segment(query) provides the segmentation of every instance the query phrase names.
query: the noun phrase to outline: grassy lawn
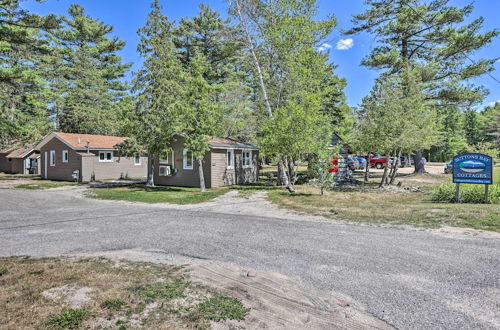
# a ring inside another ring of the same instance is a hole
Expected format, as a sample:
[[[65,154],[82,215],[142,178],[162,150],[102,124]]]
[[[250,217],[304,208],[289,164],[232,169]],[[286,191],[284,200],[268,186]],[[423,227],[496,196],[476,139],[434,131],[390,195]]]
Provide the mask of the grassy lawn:
[[[34,179],[32,183],[28,183],[22,184],[15,186],[16,189],[38,190],[39,190],[62,187],[65,186],[75,185],[79,184],[75,182],[57,181],[43,180],[38,180],[34,181]]]
[[[26,179],[35,179],[40,178],[40,176],[35,174],[12,174],[0,173],[0,180],[7,180]]]
[[[103,188],[95,188],[90,190],[87,196],[98,199],[115,200],[122,200],[135,202],[154,203],[194,204],[208,201],[229,191],[229,188],[219,188],[207,189],[207,192],[203,193],[200,192],[199,188],[173,187],[164,186],[160,187],[147,187],[144,185],[135,185],[127,187]]]
[[[444,225],[470,228],[500,232],[500,204],[461,204],[442,202],[432,202],[431,197],[431,192],[436,186],[451,182],[451,175],[437,174],[412,175],[404,174],[398,177],[402,187],[393,189],[389,188],[383,191],[376,189],[381,173],[373,173],[368,184],[356,187],[339,187],[332,190],[327,190],[321,197],[319,188],[308,185],[296,185],[296,194],[291,194],[281,189],[273,189],[268,187],[268,198],[278,206],[309,214],[320,215],[334,219],[355,222],[364,222],[378,224],[388,223],[393,224],[406,224],[430,228],[438,228]],[[494,181],[497,187],[500,183],[500,167],[496,167]],[[419,192],[412,192],[403,190],[404,187],[415,187],[419,186]],[[361,173],[356,175],[361,179]],[[251,191],[251,186],[246,188]]]
[[[238,300],[206,286],[192,283],[181,267],[122,261],[116,263],[103,258],[85,259],[61,259],[55,258],[35,259],[24,257],[0,258],[0,323],[4,329],[113,329],[146,328],[152,329],[177,328],[205,329],[210,327],[210,320],[215,322],[228,319],[243,320],[248,313],[248,309]]]

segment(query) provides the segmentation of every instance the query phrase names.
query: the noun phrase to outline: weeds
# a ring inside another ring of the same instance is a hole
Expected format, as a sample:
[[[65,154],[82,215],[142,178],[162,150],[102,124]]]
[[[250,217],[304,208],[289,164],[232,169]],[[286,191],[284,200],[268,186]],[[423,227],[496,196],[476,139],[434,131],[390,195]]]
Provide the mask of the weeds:
[[[214,321],[218,321],[230,319],[231,320],[243,320],[250,310],[244,306],[241,301],[235,298],[227,296],[223,294],[216,294],[216,295],[197,305],[196,309],[201,315],[204,319]]]
[[[73,329],[79,326],[82,322],[85,316],[90,313],[85,309],[70,309],[65,311],[58,315],[49,318],[48,325],[53,327],[57,327],[63,329]]]
[[[102,308],[104,308],[117,311],[122,309],[123,307],[127,306],[127,303],[120,299],[106,299],[101,305]]]

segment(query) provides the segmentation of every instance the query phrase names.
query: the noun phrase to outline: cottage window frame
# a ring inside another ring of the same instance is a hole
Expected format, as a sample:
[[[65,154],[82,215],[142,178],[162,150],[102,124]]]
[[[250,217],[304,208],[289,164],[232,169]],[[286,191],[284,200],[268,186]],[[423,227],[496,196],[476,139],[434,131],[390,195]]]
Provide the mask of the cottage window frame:
[[[227,149],[226,154],[226,161],[227,169],[234,169],[235,158],[234,149]]]
[[[114,161],[114,155],[113,151],[100,151],[99,154],[99,162],[106,162],[110,163]],[[108,155],[112,155],[110,157],[110,159],[108,159]],[[102,158],[101,160],[101,155],[105,155]]]
[[[55,150],[51,150],[49,154],[50,156],[49,163],[51,167],[52,165],[52,167],[56,165],[56,152]]]
[[[253,167],[252,160],[252,151],[250,150],[242,150],[242,168],[247,168],[245,169],[251,168]],[[248,157],[245,156],[247,153]]]
[[[193,170],[194,168],[194,158],[193,153],[192,151],[188,149],[184,149],[183,152],[183,169],[186,170]],[[188,153],[191,153],[191,165],[188,165]]]
[[[62,153],[62,162],[64,163],[68,163],[69,161],[69,154],[68,150],[63,150]]]
[[[142,159],[140,155],[136,155],[135,157],[134,155],[134,164],[135,166],[139,166],[142,165]]]

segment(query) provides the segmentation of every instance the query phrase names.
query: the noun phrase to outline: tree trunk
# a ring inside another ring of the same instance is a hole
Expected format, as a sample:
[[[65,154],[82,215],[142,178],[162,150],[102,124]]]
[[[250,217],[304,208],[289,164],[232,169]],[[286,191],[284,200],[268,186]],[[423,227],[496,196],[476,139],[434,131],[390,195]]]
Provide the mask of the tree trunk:
[[[277,185],[280,186],[288,186],[289,184],[289,179],[286,172],[286,169],[284,161],[281,157],[280,160],[278,162],[278,170]]]
[[[400,159],[401,155],[401,151],[400,150],[397,154],[397,156],[393,171],[391,176],[389,184],[391,185],[393,184],[396,177],[396,176],[399,166]]]
[[[256,54],[254,44],[249,31],[248,32],[248,27],[246,21],[243,16],[241,9],[241,0],[236,0],[235,2],[238,15],[239,19],[244,31],[246,39],[247,45],[249,49],[252,56],[253,63],[256,70],[256,74],[263,97],[268,115],[271,117],[273,116],[268,96],[266,86],[265,88],[264,80],[261,67]]]
[[[386,156],[386,166],[384,168],[383,176],[381,181],[379,185],[379,188],[383,188],[386,182],[387,178],[388,171],[390,159],[390,156]]]
[[[203,170],[203,158],[199,158],[198,161],[198,166],[200,185],[200,192],[204,193],[206,190],[205,182]]]
[[[370,160],[368,155],[366,158],[366,166],[364,176],[364,182],[368,182],[369,174]]]
[[[155,159],[153,156],[149,156],[148,159],[148,175],[147,179],[146,186],[154,187],[154,171],[155,167],[154,160]]]
[[[295,166],[295,162],[291,156],[290,158],[286,158],[289,160],[287,161],[288,167],[289,181],[292,186],[295,185],[297,179],[296,174]]]
[[[419,151],[415,153],[414,158],[414,172],[415,174],[426,173],[424,160],[423,159],[423,152],[421,151]]]

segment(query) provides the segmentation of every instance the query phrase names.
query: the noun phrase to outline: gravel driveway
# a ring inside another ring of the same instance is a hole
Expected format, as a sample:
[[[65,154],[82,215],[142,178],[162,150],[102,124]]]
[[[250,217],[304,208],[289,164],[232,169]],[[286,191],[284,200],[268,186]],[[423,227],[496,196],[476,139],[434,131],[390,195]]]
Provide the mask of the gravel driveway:
[[[0,189],[0,256],[31,255],[36,256],[66,254],[98,253],[105,251],[137,249],[154,251],[164,256],[165,262],[183,259],[194,263],[198,260],[214,260],[269,271],[278,272],[300,280],[303,284],[341,297],[395,326],[404,329],[417,329],[500,328],[500,240],[497,235],[472,236],[459,233],[439,233],[435,231],[356,225],[316,219],[302,220],[298,217],[282,218],[253,215],[222,213],[215,209],[177,209],[160,206],[101,201],[80,198],[55,192]]]

